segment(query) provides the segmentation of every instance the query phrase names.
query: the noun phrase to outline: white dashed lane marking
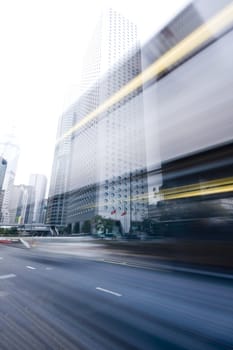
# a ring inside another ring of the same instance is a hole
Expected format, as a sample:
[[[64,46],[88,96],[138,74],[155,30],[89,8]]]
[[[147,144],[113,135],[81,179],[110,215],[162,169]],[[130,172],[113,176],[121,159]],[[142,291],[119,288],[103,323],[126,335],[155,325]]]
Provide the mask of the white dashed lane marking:
[[[123,295],[122,294],[109,290],[99,287],[96,287],[96,291],[97,290],[107,293],[114,295],[119,297]]]
[[[1,281],[3,279],[7,279],[16,277],[16,275],[14,274],[8,274],[6,275],[1,275],[0,277]]]
[[[29,266],[25,266],[29,269],[33,269],[31,270],[37,269],[35,267]]]

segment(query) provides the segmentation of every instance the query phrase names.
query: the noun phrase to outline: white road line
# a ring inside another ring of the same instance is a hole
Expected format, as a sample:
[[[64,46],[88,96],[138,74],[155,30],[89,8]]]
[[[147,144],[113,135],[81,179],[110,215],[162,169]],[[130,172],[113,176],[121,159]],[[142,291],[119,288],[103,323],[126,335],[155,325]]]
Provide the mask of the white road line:
[[[16,277],[16,275],[14,274],[9,274],[5,275],[1,275],[0,278],[1,279],[7,279]]]
[[[123,295],[116,292],[114,292],[110,290],[104,289],[100,287],[96,287],[96,290],[102,291],[108,293],[119,297]]]
[[[47,267],[44,269],[48,270],[52,270],[54,268],[50,267]]]
[[[101,259],[102,260],[97,260],[95,261],[100,261],[109,264],[113,264],[125,266],[134,268],[138,268],[143,269],[156,271],[169,272],[173,270],[165,269],[157,267],[152,267],[140,265],[135,264],[126,262],[118,262],[109,260]]]
[[[107,260],[103,259],[103,262],[110,263],[110,264],[123,265],[128,264],[126,262],[122,262],[118,261]]]
[[[3,260],[3,257],[0,257],[0,260]]]
[[[35,267],[29,266],[25,266],[29,269],[33,269],[31,270],[37,269]]]
[[[26,241],[24,239],[20,238],[21,243],[27,248],[29,248],[27,249],[31,248],[30,244]]]

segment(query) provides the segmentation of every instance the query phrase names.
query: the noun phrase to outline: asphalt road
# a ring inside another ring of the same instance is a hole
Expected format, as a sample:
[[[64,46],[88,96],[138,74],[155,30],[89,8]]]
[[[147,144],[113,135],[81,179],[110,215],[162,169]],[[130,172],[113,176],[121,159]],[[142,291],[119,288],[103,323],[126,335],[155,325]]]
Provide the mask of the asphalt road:
[[[33,250],[0,245],[0,349],[20,350],[29,349],[67,349],[105,349],[109,350],[120,349],[190,349],[207,350],[212,349],[221,350],[233,348],[233,279],[197,275],[185,273],[125,266],[111,263],[93,261],[84,257],[76,257]]]

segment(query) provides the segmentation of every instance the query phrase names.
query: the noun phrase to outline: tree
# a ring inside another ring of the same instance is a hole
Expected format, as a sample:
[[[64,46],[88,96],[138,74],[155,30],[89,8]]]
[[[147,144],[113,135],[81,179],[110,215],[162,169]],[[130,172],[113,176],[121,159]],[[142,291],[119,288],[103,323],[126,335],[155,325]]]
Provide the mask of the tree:
[[[11,227],[9,230],[9,234],[12,235],[18,235],[17,227]]]
[[[96,215],[93,219],[93,224],[97,233],[100,234],[112,233],[114,225],[117,225],[116,221],[110,218],[103,218],[102,216],[98,215]]]
[[[106,231],[110,233],[112,233],[114,224],[114,220],[110,218],[108,219],[104,219],[104,224],[103,222]]]
[[[63,230],[65,234],[71,234],[72,229],[72,225],[70,224],[68,224]]]
[[[79,233],[80,227],[80,223],[78,222],[76,222],[73,229],[73,233]]]
[[[86,220],[86,222],[85,220],[82,226],[82,232],[85,233],[91,233],[91,222],[90,220]]]

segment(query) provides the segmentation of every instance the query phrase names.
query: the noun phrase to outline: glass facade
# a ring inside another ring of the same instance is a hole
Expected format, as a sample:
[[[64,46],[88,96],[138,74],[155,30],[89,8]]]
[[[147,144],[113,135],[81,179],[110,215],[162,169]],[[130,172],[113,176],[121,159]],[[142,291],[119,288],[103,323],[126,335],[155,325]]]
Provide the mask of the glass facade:
[[[98,223],[111,220],[110,231],[126,234],[143,232],[149,235],[164,236],[177,235],[177,226],[179,235],[200,231],[205,232],[220,232],[218,226],[213,224],[217,218],[227,217],[222,232],[228,232],[232,218],[232,120],[231,116],[232,104],[231,94],[233,81],[231,65],[231,53],[232,29],[229,23],[223,20],[226,9],[219,15],[222,6],[217,1],[213,1],[210,9],[205,3],[190,4],[165,27],[155,35],[142,47],[137,43],[137,28],[114,12],[110,12],[108,20],[104,22],[103,28],[108,28],[106,40],[99,24],[94,49],[98,48],[96,56],[99,63],[84,82],[86,88],[78,100],[61,118],[54,160],[54,168],[51,183],[47,222],[55,225],[60,224],[67,225],[74,231],[82,232],[82,226],[86,227],[88,221],[94,234],[98,229]],[[105,58],[99,49],[103,42],[110,47]],[[54,207],[54,218],[50,214]],[[121,35],[120,43],[116,40]],[[88,71],[88,63],[84,70]],[[125,42],[130,42],[127,48]],[[118,60],[114,55],[119,54]]]
[[[96,118],[92,118],[92,113],[98,111],[99,106],[109,99],[141,72],[141,53],[137,38],[137,30],[135,26],[114,11],[110,10],[107,15],[98,26],[99,30],[95,36],[95,57],[99,64],[94,67],[90,65],[91,74],[86,74],[83,84],[87,88],[75,104],[61,118],[58,135],[58,141],[55,152],[53,175],[52,175],[48,208],[47,222],[51,224],[67,224],[74,227],[77,222],[81,230],[84,222],[98,216],[112,219],[123,232],[130,232],[132,219],[139,221],[146,215],[146,201],[147,187],[145,155],[145,142],[143,130],[143,103],[142,88],[137,89],[123,98],[117,103],[99,112]],[[99,55],[99,47],[105,47],[105,54]],[[63,139],[67,129],[68,124],[72,132]],[[88,72],[88,63],[86,63],[84,72]],[[59,171],[58,166],[62,159],[63,163]],[[100,45],[96,48],[96,40]]]

